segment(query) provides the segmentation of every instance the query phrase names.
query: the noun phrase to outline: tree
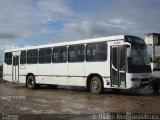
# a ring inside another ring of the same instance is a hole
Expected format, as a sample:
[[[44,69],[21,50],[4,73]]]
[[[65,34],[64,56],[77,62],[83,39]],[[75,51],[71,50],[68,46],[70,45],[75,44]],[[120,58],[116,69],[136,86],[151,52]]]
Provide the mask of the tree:
[[[159,63],[160,61],[160,56],[156,56],[152,59],[154,60],[150,62]]]
[[[0,70],[4,69],[3,68],[3,65],[0,65]]]

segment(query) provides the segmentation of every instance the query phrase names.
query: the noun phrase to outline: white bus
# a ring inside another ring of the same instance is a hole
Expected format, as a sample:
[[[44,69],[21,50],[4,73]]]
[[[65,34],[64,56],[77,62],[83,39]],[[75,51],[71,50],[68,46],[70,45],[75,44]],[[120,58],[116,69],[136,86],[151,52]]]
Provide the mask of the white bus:
[[[93,93],[100,93],[106,88],[110,88],[116,91],[124,89],[139,88],[148,85],[151,75],[151,67],[150,67],[146,44],[145,44],[144,40],[138,37],[129,35],[122,35],[118,36],[115,36],[83,40],[67,42],[44,45],[34,46],[25,48],[21,48],[10,50],[5,50],[4,52],[3,75],[3,79],[9,81],[17,83],[25,83],[28,88],[34,88],[40,85],[44,84],[55,87],[59,85],[74,86],[84,86]]]

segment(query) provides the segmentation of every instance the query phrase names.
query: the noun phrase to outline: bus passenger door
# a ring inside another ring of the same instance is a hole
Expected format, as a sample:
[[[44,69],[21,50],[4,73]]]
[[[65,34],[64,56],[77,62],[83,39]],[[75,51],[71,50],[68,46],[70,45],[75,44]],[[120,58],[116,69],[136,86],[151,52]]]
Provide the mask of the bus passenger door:
[[[19,56],[18,55],[14,55],[13,57],[13,61],[12,72],[12,76],[13,82],[19,82]]]
[[[123,45],[120,45],[116,46],[112,46],[111,49],[111,74],[110,72],[111,76],[111,87],[120,88],[125,88],[126,86],[126,47]]]

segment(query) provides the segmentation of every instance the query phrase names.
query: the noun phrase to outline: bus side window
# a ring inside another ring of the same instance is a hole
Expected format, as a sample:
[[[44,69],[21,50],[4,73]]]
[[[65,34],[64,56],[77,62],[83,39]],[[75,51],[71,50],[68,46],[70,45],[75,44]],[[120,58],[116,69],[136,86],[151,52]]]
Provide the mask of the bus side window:
[[[39,63],[50,63],[51,61],[51,48],[42,48],[44,49],[40,49],[39,52]]]
[[[75,46],[69,46],[68,51],[68,61],[71,62],[75,62],[76,60],[76,53]]]
[[[87,47],[86,53],[87,51],[86,56],[87,54],[86,59],[87,57],[86,61],[105,61],[107,58],[107,44],[103,42],[104,43],[100,43],[88,44]]]
[[[52,62],[57,63],[65,63],[67,60],[67,47],[56,47],[58,48],[53,48],[52,58]]]
[[[120,46],[119,52],[120,56],[120,69],[121,71],[125,71],[125,67],[126,59],[126,47],[124,46]]]
[[[60,47],[59,53],[60,51],[59,56],[59,62],[63,63],[67,61],[67,47]]]
[[[4,61],[7,65],[11,65],[12,63],[12,52],[7,52],[9,53],[5,53],[5,57]]]
[[[113,53],[112,53],[114,57],[113,59],[112,57],[113,62],[113,66],[117,69],[117,61],[118,57],[117,59],[118,54],[117,51],[117,47],[113,47]]]
[[[85,46],[83,45],[77,45],[77,52],[76,50],[77,54],[77,61],[82,62],[84,61],[85,55]]]
[[[87,45],[87,49],[86,60],[89,61],[96,61],[96,45],[94,44],[89,44],[91,45]]]
[[[69,57],[68,61],[71,62],[83,62],[84,61],[85,53],[84,55],[85,46],[83,45],[75,45],[73,46],[69,46],[68,53],[68,59]]]
[[[25,64],[26,62],[26,51],[21,51],[20,60],[20,64]]]
[[[36,49],[32,50],[28,50],[27,53],[27,64],[36,64],[38,61],[38,50]]]
[[[105,61],[107,58],[107,48],[106,43],[97,43],[96,46],[96,60],[99,61]]]
[[[59,48],[53,48],[52,57],[52,62],[53,62],[57,63],[59,60]]]

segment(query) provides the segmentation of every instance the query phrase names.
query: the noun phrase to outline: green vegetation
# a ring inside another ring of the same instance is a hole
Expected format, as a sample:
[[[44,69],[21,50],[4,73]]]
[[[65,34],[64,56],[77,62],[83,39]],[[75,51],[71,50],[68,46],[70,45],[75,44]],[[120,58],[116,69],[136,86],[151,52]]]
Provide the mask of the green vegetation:
[[[158,63],[160,62],[160,56],[155,56],[153,60],[153,62],[152,59],[150,56],[150,60],[151,62]]]
[[[3,68],[3,65],[0,65],[0,70],[4,69]]]

